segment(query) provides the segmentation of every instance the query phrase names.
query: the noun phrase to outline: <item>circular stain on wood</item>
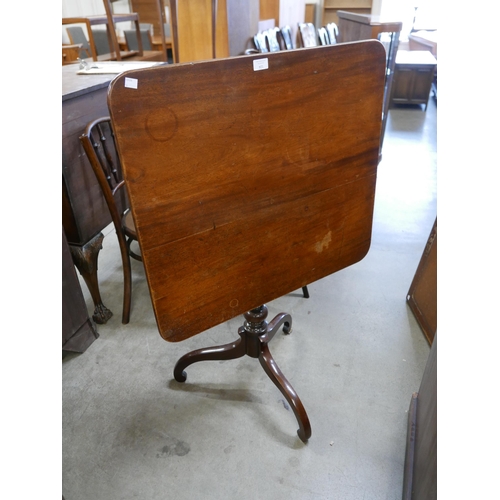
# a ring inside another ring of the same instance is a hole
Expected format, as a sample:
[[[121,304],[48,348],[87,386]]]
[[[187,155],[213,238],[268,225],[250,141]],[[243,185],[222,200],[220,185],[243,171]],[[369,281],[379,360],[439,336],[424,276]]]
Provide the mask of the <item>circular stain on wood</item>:
[[[160,114],[157,112],[153,113],[147,117],[145,127],[148,134],[154,141],[164,142],[169,140],[176,134],[178,127],[178,119],[175,113],[170,109],[166,109]]]

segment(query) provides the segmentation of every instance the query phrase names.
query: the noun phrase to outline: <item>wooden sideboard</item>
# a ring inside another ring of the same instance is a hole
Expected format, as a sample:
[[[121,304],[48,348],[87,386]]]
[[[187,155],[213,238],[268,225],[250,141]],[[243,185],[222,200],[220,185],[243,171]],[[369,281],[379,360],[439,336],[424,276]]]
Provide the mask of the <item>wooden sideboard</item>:
[[[437,61],[430,51],[398,51],[396,58],[395,70],[394,75],[391,93],[391,107],[395,104],[423,105],[426,110],[437,65]]]
[[[101,231],[111,222],[111,217],[97,180],[80,144],[79,138],[88,122],[101,116],[109,115],[107,104],[107,90],[110,82],[116,75],[77,75],[78,64],[62,65],[62,207],[63,227],[75,264],[87,283],[95,305],[93,318],[96,323],[105,323],[112,314],[103,304],[100,296],[97,278],[97,257],[102,244],[103,235]]]
[[[345,11],[358,15],[370,15],[372,8],[372,0],[324,0],[323,5],[323,9],[322,24],[325,25],[328,23],[333,22],[339,24],[338,10]]]

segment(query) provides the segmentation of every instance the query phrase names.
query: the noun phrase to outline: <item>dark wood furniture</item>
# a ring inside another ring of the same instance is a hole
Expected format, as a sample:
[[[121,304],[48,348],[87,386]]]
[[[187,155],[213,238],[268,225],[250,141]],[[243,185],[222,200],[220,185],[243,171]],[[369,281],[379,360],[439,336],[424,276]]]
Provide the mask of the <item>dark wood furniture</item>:
[[[103,117],[89,123],[80,139],[83,147],[101,188],[111,215],[119,243],[124,277],[124,285],[122,323],[127,324],[130,319],[131,297],[132,283],[130,257],[142,262],[142,257],[131,249],[132,242],[137,240],[133,217],[128,207],[128,201],[119,159],[116,149],[114,138],[109,117]]]
[[[338,24],[339,22],[339,18],[338,11],[348,11],[354,14],[361,15],[371,15],[373,0],[323,0],[323,7],[322,24],[325,25],[331,22]]]
[[[75,270],[71,255],[65,234],[63,229],[62,234],[62,350],[66,351],[82,353],[92,344],[99,335],[94,324],[88,315],[87,308]]]
[[[402,500],[437,500],[437,335],[433,340],[419,390],[412,395],[408,415],[408,423]]]
[[[431,345],[437,330],[437,218],[434,223],[412,282],[407,295],[407,302],[427,340]]]
[[[418,31],[413,31],[408,35],[409,43],[409,47],[411,51],[415,50],[424,51],[430,51],[437,60],[437,30],[420,30]]]
[[[395,19],[372,15],[338,10],[336,13],[338,17],[339,43],[370,39],[380,39],[386,48],[386,69],[383,112],[381,142],[381,151],[382,149],[390,103],[390,99],[396,58],[399,44],[399,37],[402,27],[402,22],[395,20]]]
[[[166,341],[182,341],[245,312],[245,322],[238,332],[240,338],[231,344],[193,351],[180,358],[174,370],[174,378],[182,382],[187,378],[183,370],[192,363],[204,360],[225,360],[247,355],[258,359],[268,375],[289,402],[299,423],[298,436],[305,442],[311,434],[310,423],[301,401],[270,355],[268,344],[279,329],[290,332],[291,316],[282,312],[268,324],[266,303],[363,259],[370,246],[376,175],[378,165],[386,54],[382,45],[372,40],[358,43],[279,52],[127,72],[111,82],[108,101],[159,332]]]
[[[101,75],[77,75],[78,64],[62,66],[62,205],[63,227],[77,268],[85,279],[94,302],[95,308],[93,318],[96,323],[105,323],[113,313],[103,304],[99,290],[97,276],[97,260],[104,236],[102,231],[112,220],[99,184],[80,144],[79,137],[89,122],[108,113],[106,97],[109,83],[116,75],[105,74]]]
[[[433,55],[428,51],[403,51],[399,50],[397,54],[391,96],[391,105],[397,104],[416,105],[423,105],[426,111],[436,68],[437,62]]]

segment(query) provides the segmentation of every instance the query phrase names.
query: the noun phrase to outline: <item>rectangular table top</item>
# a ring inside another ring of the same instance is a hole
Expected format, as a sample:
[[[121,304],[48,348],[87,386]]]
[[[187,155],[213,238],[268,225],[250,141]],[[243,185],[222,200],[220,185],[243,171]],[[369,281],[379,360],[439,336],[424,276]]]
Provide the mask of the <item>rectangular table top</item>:
[[[385,50],[379,41],[368,41],[160,67],[123,73],[111,82],[108,101],[159,331],[164,340],[180,341],[357,262],[367,254],[370,243],[381,128],[385,72]]]

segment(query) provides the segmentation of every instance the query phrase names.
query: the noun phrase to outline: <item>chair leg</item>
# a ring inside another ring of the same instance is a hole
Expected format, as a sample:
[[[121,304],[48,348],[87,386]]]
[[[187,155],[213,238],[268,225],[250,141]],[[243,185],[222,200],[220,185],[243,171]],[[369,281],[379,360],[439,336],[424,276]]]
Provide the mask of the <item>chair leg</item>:
[[[121,260],[123,260],[124,286],[123,308],[122,317],[122,324],[128,324],[130,320],[131,300],[131,290],[132,286],[131,269],[130,257],[127,254],[126,258]]]
[[[304,298],[308,298],[310,297],[309,294],[307,286],[306,286],[302,287],[302,289]]]
[[[131,267],[130,257],[128,251],[128,246],[124,234],[115,226],[117,236],[119,244],[122,260],[122,264],[124,279],[123,309],[122,316],[122,324],[128,324],[130,320],[132,284]]]

